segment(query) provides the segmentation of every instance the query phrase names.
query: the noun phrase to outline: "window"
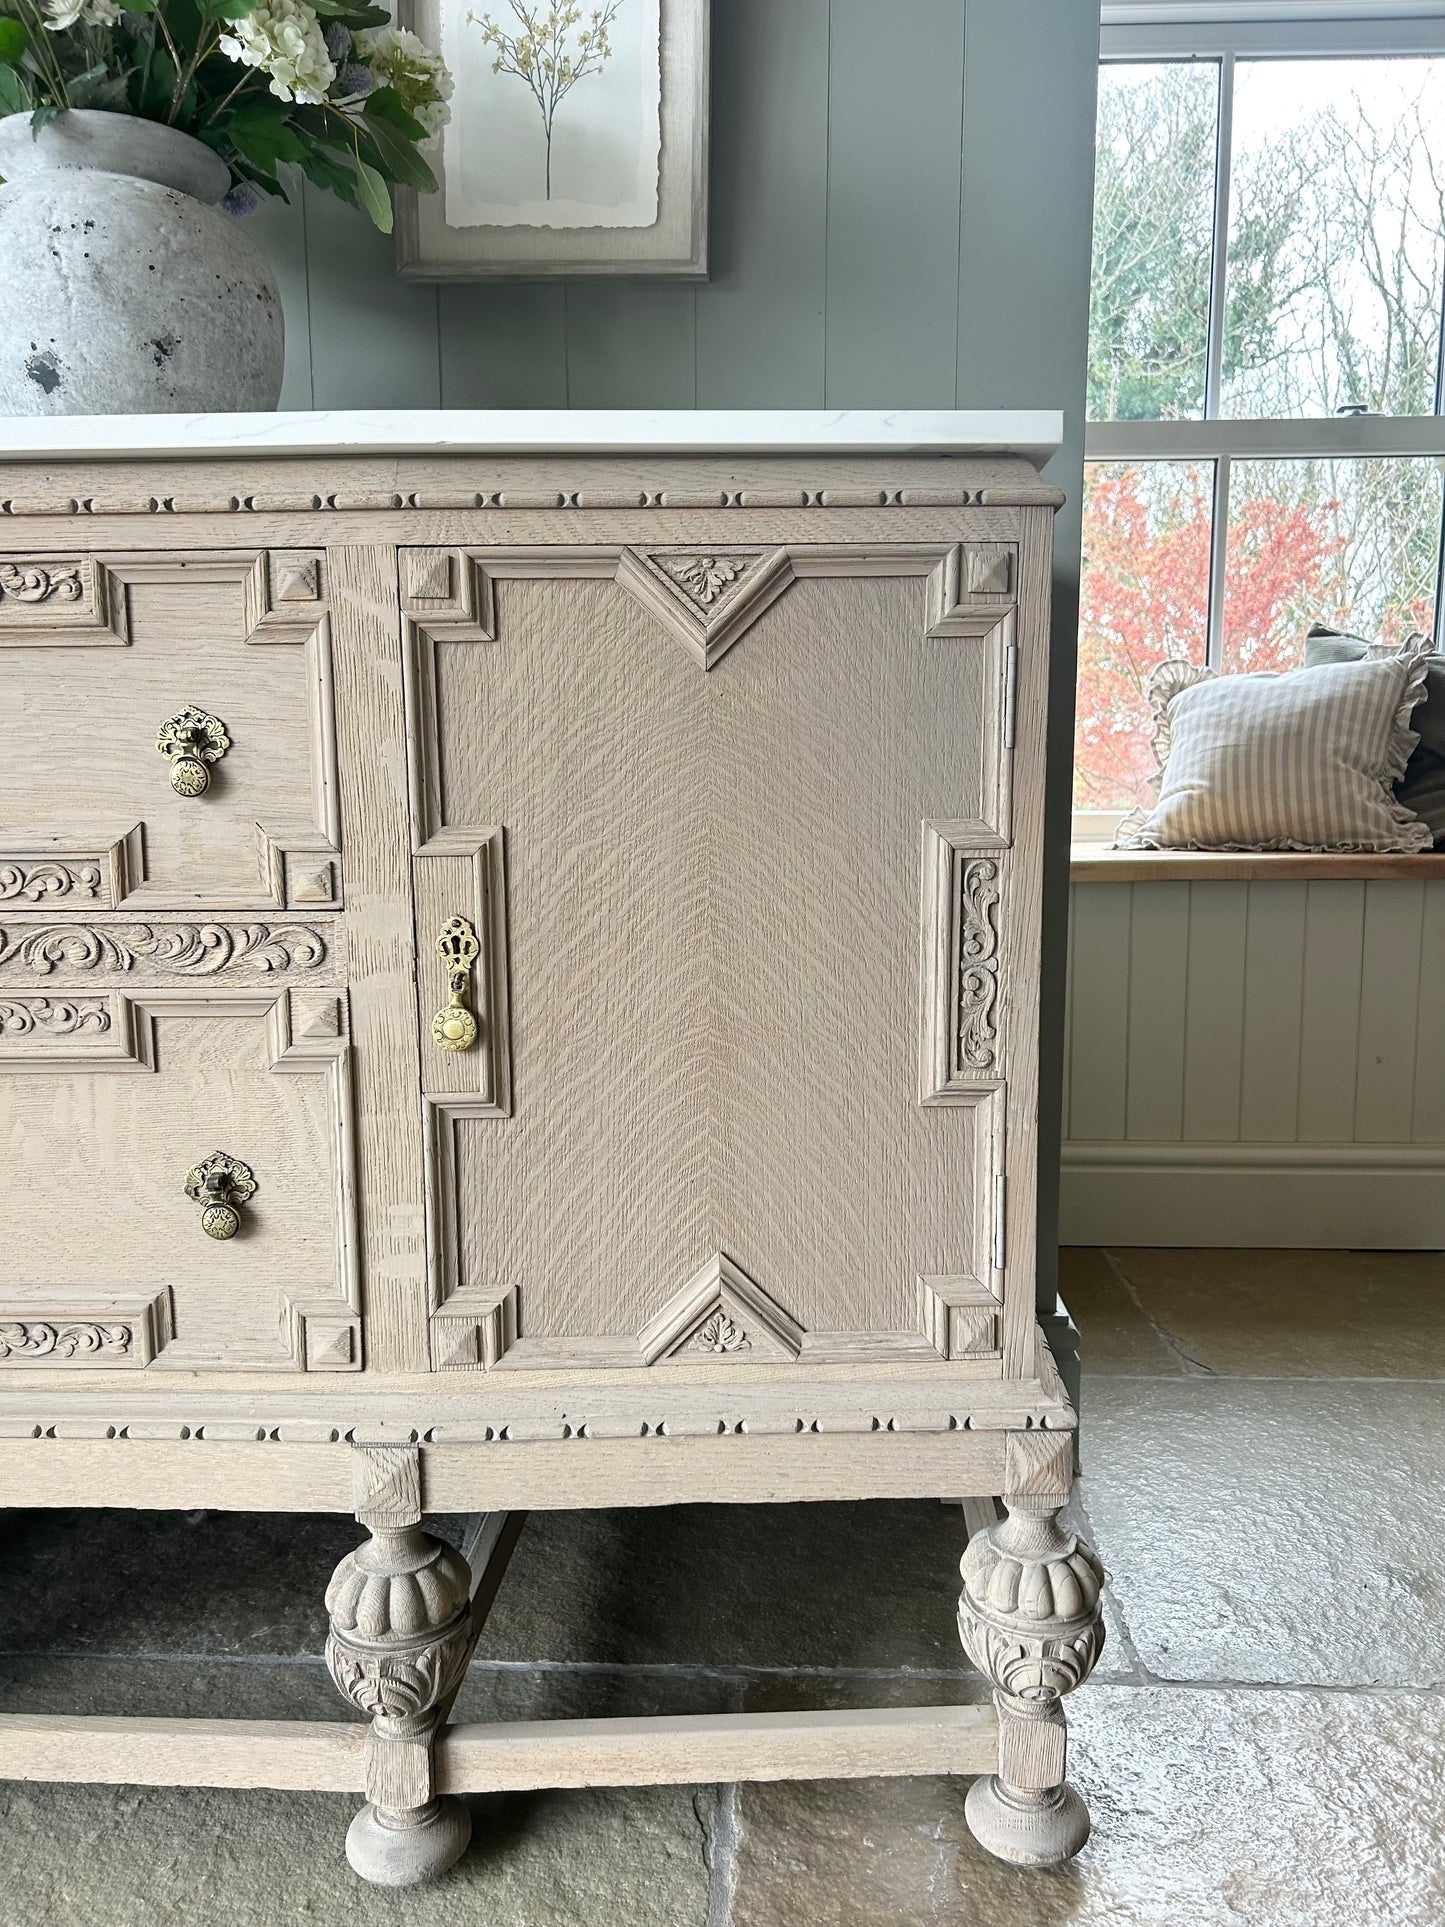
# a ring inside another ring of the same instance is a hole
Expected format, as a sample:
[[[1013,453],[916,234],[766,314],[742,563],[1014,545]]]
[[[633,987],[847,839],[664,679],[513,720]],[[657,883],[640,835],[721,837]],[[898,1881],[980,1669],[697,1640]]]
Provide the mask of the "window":
[[[1107,5],[1098,110],[1075,797],[1079,834],[1108,834],[1154,773],[1146,685],[1157,663],[1178,656],[1229,672],[1297,667],[1309,624],[1322,622],[1397,643],[1414,630],[1433,634],[1441,593],[1445,405],[1445,20],[1377,20],[1365,0],[1352,17],[1274,26],[1249,22],[1245,6],[1152,7]],[[1154,14],[1166,25],[1108,24]]]

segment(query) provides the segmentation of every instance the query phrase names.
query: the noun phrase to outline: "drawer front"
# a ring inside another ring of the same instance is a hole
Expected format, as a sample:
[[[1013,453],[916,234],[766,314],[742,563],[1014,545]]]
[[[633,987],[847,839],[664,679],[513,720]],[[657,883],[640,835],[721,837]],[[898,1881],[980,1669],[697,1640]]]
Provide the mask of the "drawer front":
[[[138,556],[112,554],[0,558],[0,666],[7,698],[0,708],[0,908],[57,912],[320,909],[340,902],[325,557],[315,552],[255,551]]]
[[[0,1132],[5,1172],[0,1211],[7,1279],[0,1287],[0,1371],[357,1369],[362,1361],[352,1171],[350,1070],[345,996],[338,988],[115,986],[120,965],[101,966],[83,985],[65,975],[63,950],[40,990],[22,954],[11,958],[32,980],[0,985]],[[274,949],[272,967],[327,975],[325,953],[303,952],[296,937]],[[140,975],[184,974],[150,956]]]
[[[1010,959],[1010,796],[1017,548],[1000,544],[403,551],[401,575],[413,717],[419,1018],[428,1137],[432,1360],[440,1368],[946,1357],[998,1370]],[[469,1049],[442,1049],[432,1025],[454,990],[437,934],[458,916],[476,932],[460,991],[478,1026]]]

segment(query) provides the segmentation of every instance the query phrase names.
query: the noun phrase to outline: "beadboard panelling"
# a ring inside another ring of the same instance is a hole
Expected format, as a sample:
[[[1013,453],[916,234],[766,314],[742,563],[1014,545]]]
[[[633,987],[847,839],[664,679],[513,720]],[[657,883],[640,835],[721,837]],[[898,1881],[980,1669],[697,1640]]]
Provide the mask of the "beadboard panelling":
[[[1063,1239],[1084,1243],[1435,1245],[1445,1243],[1445,950],[1445,882],[1083,883],[1074,887],[1068,1018],[1070,1053],[1064,1160]]]

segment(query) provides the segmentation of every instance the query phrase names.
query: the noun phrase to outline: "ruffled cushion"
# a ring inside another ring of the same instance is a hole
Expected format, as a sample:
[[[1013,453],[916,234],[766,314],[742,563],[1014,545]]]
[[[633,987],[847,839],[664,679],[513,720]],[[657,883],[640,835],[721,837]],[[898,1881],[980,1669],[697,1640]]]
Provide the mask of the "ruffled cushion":
[[[1420,739],[1411,724],[1412,712],[1424,696],[1429,654],[1419,647],[1387,658],[1329,663],[1281,674],[1221,675],[1180,661],[1162,664],[1151,679],[1156,751],[1161,767],[1156,800],[1125,818],[1114,841],[1118,848],[1410,852],[1431,848],[1433,832],[1392,793]]]

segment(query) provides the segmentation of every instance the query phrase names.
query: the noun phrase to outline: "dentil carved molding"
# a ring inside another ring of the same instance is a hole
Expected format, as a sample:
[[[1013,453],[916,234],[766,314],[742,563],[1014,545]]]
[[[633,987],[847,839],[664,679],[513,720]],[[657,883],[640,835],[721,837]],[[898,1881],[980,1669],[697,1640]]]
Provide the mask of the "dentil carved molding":
[[[48,974],[57,969],[129,971],[142,959],[160,967],[195,976],[211,976],[243,962],[267,974],[318,968],[327,957],[327,940],[318,929],[304,925],[210,924],[107,926],[68,925],[0,934],[0,965],[15,959],[37,974]],[[0,870],[0,895],[3,891],[4,872]]]

